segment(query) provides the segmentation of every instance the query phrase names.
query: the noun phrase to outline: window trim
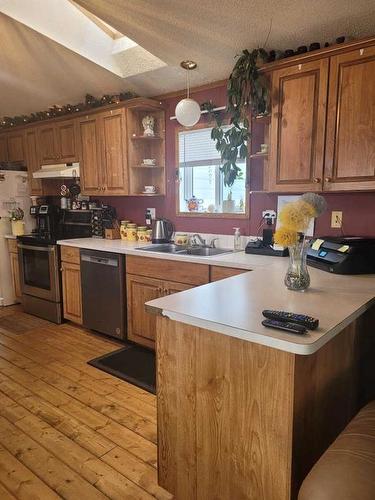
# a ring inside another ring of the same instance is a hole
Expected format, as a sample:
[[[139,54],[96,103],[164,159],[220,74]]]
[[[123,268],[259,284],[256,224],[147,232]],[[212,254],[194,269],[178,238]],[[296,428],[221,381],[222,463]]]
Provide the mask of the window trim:
[[[250,167],[249,156],[246,160],[245,201],[245,213],[228,213],[186,212],[180,212],[180,196],[179,165],[179,133],[187,130],[186,127],[180,125],[175,128],[175,197],[176,217],[183,217],[211,218],[236,219],[249,219],[250,215],[250,197],[249,174],[249,169]],[[215,126],[210,122],[201,122],[188,130],[195,130],[203,128],[209,128]],[[229,124],[229,121],[224,120],[223,124]]]

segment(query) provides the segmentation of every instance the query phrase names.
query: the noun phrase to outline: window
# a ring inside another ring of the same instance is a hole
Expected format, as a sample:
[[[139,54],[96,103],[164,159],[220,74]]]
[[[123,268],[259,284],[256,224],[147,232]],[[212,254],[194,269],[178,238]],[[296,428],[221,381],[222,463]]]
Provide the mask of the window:
[[[246,213],[246,161],[237,162],[242,172],[231,187],[224,186],[223,175],[220,171],[220,155],[216,149],[215,142],[211,138],[211,128],[202,128],[192,130],[183,130],[178,133],[178,161],[179,183],[179,196],[178,205],[179,213],[202,214],[216,214],[231,213],[239,215]]]

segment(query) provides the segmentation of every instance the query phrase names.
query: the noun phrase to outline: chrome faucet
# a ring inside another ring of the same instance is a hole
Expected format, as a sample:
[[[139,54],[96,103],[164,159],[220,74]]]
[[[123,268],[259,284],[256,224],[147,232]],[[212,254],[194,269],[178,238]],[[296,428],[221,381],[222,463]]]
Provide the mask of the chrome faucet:
[[[215,240],[216,241],[220,240],[218,239],[220,238],[216,237],[212,239],[210,245],[211,248],[216,248]]]
[[[205,247],[206,245],[206,241],[198,234],[193,234],[191,237],[191,244],[194,246],[200,246]],[[196,242],[199,241],[199,243]]]
[[[207,245],[206,240],[202,238],[199,234],[193,234],[190,239],[192,247],[193,246],[197,246],[209,248],[216,248],[215,241],[217,241],[220,239],[216,237],[212,239],[209,245]]]

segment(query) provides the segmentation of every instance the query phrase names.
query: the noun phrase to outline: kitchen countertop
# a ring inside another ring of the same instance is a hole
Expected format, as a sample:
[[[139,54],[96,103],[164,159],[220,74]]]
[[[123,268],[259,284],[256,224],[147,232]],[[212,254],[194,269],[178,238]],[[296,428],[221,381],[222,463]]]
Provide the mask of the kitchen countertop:
[[[311,279],[311,287],[305,292],[288,291],[283,283],[288,263],[288,258],[247,255],[243,251],[211,257],[201,257],[140,251],[135,249],[146,245],[118,240],[109,240],[85,238],[59,241],[63,245],[162,259],[192,262],[251,270],[251,272],[239,275],[151,301],[146,304],[148,310],[168,317],[173,320],[296,354],[307,355],[314,353],[373,305],[375,304],[375,275],[346,276],[332,274],[309,267]],[[307,314],[319,319],[320,324],[318,329],[301,336],[267,328],[261,324],[263,309],[275,309]]]
[[[81,238],[77,239],[61,240],[57,242],[60,245],[110,252],[154,258],[159,259],[173,260],[227,267],[231,267],[249,270],[259,267],[267,267],[273,264],[277,264],[281,259],[286,261],[286,258],[262,256],[258,255],[248,255],[243,251],[207,257],[175,254],[151,252],[139,250],[142,246],[151,246],[150,242],[143,244],[136,242],[129,242],[122,240],[111,240],[92,238]]]
[[[4,235],[4,238],[7,239],[15,239],[18,237],[16,236],[11,234],[8,234]]]

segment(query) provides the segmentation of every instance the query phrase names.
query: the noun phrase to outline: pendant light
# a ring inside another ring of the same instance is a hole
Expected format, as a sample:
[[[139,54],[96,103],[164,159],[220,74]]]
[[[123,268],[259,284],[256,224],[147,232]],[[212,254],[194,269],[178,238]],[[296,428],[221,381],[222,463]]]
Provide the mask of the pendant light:
[[[180,66],[186,70],[187,82],[187,97],[179,101],[175,109],[175,113],[177,121],[182,125],[186,127],[191,127],[195,125],[199,120],[201,115],[201,111],[200,106],[196,101],[190,98],[190,84],[189,71],[194,70],[198,65],[193,61],[187,60],[181,62]]]

